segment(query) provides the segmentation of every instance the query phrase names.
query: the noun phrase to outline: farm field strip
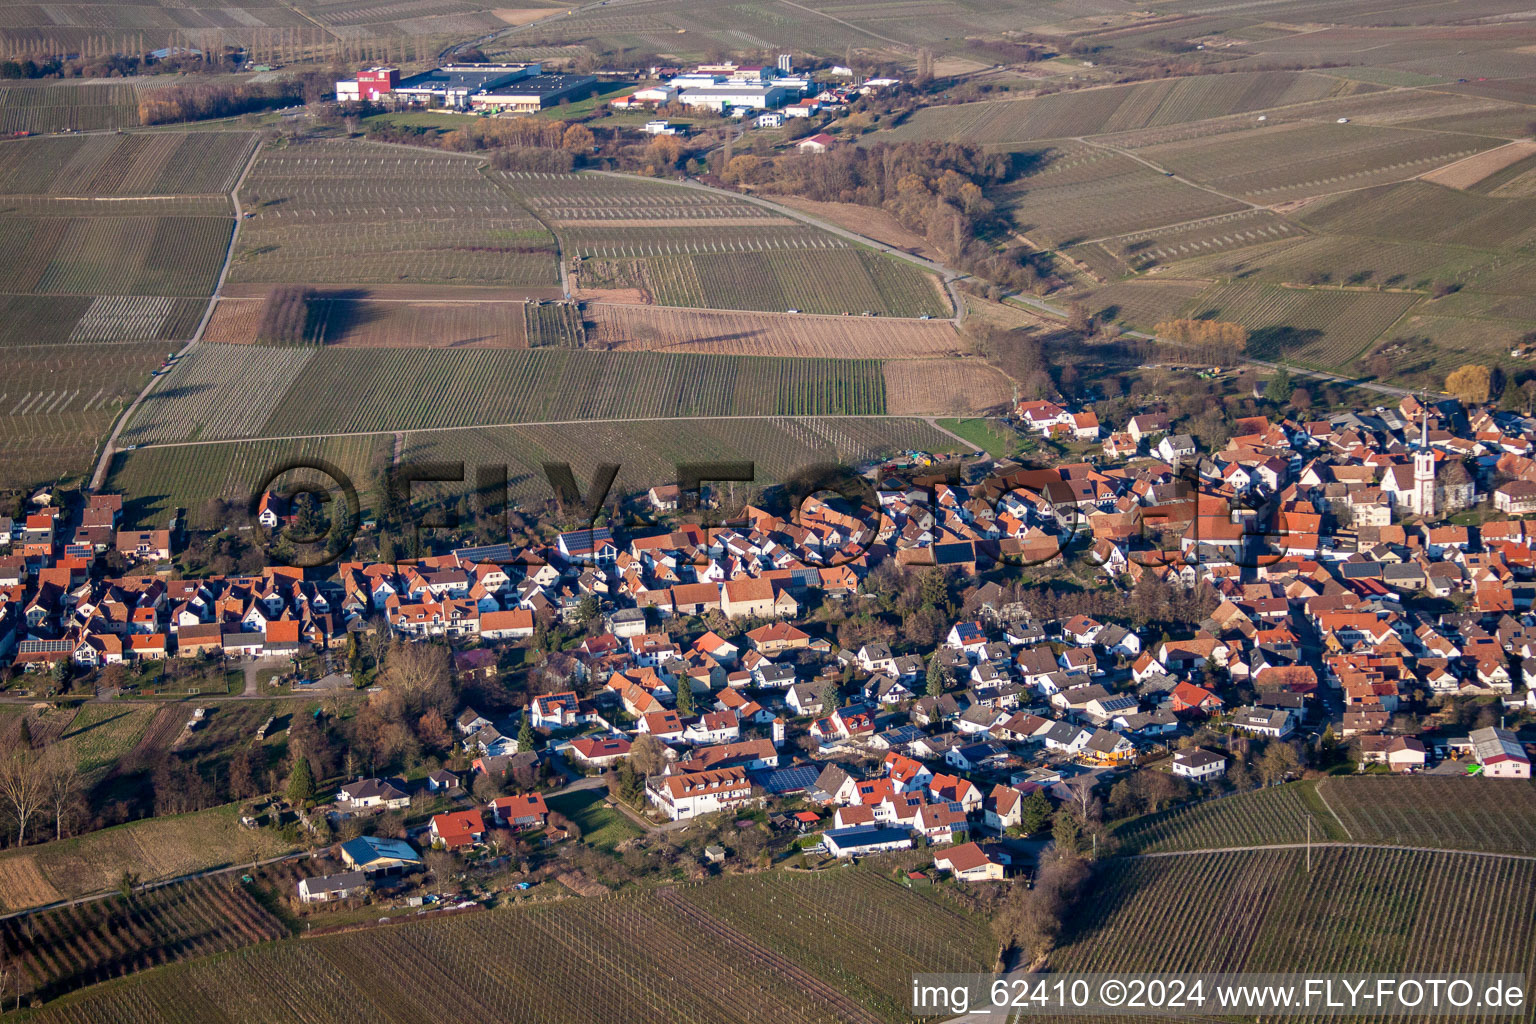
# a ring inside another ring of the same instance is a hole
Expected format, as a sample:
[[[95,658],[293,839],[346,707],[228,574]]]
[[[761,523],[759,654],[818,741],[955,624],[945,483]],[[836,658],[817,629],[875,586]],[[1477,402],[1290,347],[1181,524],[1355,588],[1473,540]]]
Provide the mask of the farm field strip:
[[[1014,383],[1000,371],[980,359],[901,359],[885,361],[884,366],[886,406],[891,414],[966,416],[998,412],[1011,406],[1014,396]]]
[[[284,348],[206,343],[180,362],[161,387],[148,395],[121,437],[126,443],[141,444],[267,436],[272,437],[407,430],[572,419],[641,419],[667,417],[750,415],[880,415],[885,413],[885,378],[878,360],[780,359],[665,353],[609,353],[553,347],[533,349],[422,349]]]
[[[22,132],[91,131],[139,125],[138,92],[134,84],[125,81],[108,83],[44,82],[8,83],[0,86],[0,133]]]
[[[1361,778],[1328,778],[1318,783],[1319,791],[1356,842],[1420,846],[1536,856],[1536,788],[1529,781],[1459,778]]]
[[[342,141],[311,141],[263,150],[243,185],[241,201],[253,215],[242,225],[241,246],[231,266],[231,282],[291,281],[300,283],[375,284],[401,283],[549,285],[557,280],[554,240],[539,222],[481,173],[480,161],[448,154]]]
[[[1189,142],[1143,148],[1138,155],[1183,176],[1254,201],[1271,203],[1410,178],[1498,145],[1495,140],[1470,136],[1446,135],[1363,125],[1316,125],[1292,123]]]
[[[35,194],[88,198],[141,196],[228,195],[258,140],[254,132],[164,132],[117,135],[84,135],[18,139],[0,143],[0,195]]]
[[[967,345],[948,320],[888,320],[881,318],[814,316],[803,314],[693,310],[641,305],[591,302],[584,312],[590,323],[589,344],[598,348],[671,351],[743,355],[842,358],[958,355]]]
[[[1312,822],[1312,837],[1320,842],[1330,838],[1344,839],[1328,816],[1308,802],[1299,783],[1203,801],[1132,819],[1116,826],[1113,834],[1125,854],[1298,843],[1306,841],[1308,819]]]
[[[60,216],[30,211],[24,204],[0,214],[0,240],[14,256],[0,271],[0,292],[90,295],[204,296],[211,294],[233,227],[233,216],[205,217]]]

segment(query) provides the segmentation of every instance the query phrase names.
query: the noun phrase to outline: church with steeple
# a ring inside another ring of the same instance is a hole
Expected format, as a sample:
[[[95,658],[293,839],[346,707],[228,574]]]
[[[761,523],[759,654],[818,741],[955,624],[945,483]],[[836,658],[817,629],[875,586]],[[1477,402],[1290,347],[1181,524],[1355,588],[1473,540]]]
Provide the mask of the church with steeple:
[[[1420,434],[1411,466],[1401,465],[1391,467],[1383,481],[1383,489],[1390,493],[1395,504],[1405,513],[1424,519],[1431,519],[1471,507],[1475,500],[1475,486],[1465,466],[1458,459],[1447,458],[1443,467],[1438,465],[1436,450],[1431,443],[1429,431],[1429,409],[1427,403],[1420,403]]]

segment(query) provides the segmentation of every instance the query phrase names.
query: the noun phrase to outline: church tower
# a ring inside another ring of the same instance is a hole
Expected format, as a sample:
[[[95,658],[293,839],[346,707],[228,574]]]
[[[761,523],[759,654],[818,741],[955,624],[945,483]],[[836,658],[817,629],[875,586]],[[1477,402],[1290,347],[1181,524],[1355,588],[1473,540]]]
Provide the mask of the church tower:
[[[1421,439],[1419,449],[1414,456],[1414,467],[1415,509],[1421,517],[1427,519],[1433,517],[1436,511],[1435,476],[1435,457],[1429,443],[1428,432],[1427,405],[1421,415]]]

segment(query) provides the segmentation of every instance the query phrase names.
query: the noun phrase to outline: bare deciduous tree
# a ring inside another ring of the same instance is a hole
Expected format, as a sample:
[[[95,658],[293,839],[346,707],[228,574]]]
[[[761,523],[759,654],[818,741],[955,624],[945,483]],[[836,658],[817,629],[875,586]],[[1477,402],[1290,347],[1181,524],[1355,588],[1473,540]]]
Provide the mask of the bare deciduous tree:
[[[0,796],[10,808],[18,828],[18,845],[25,845],[29,823],[46,805],[49,789],[43,763],[30,751],[13,747],[0,762]]]

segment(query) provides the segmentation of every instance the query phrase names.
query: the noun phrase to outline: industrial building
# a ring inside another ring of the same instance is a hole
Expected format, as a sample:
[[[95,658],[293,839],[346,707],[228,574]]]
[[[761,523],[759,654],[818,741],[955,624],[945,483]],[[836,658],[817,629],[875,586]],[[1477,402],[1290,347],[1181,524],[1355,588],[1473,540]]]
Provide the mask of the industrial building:
[[[398,68],[372,68],[358,74],[358,79],[336,82],[337,101],[357,100],[458,110],[534,112],[567,100],[587,97],[596,88],[596,77],[580,75],[544,74],[539,63],[519,63],[515,64],[470,64],[448,65],[401,79]]]

